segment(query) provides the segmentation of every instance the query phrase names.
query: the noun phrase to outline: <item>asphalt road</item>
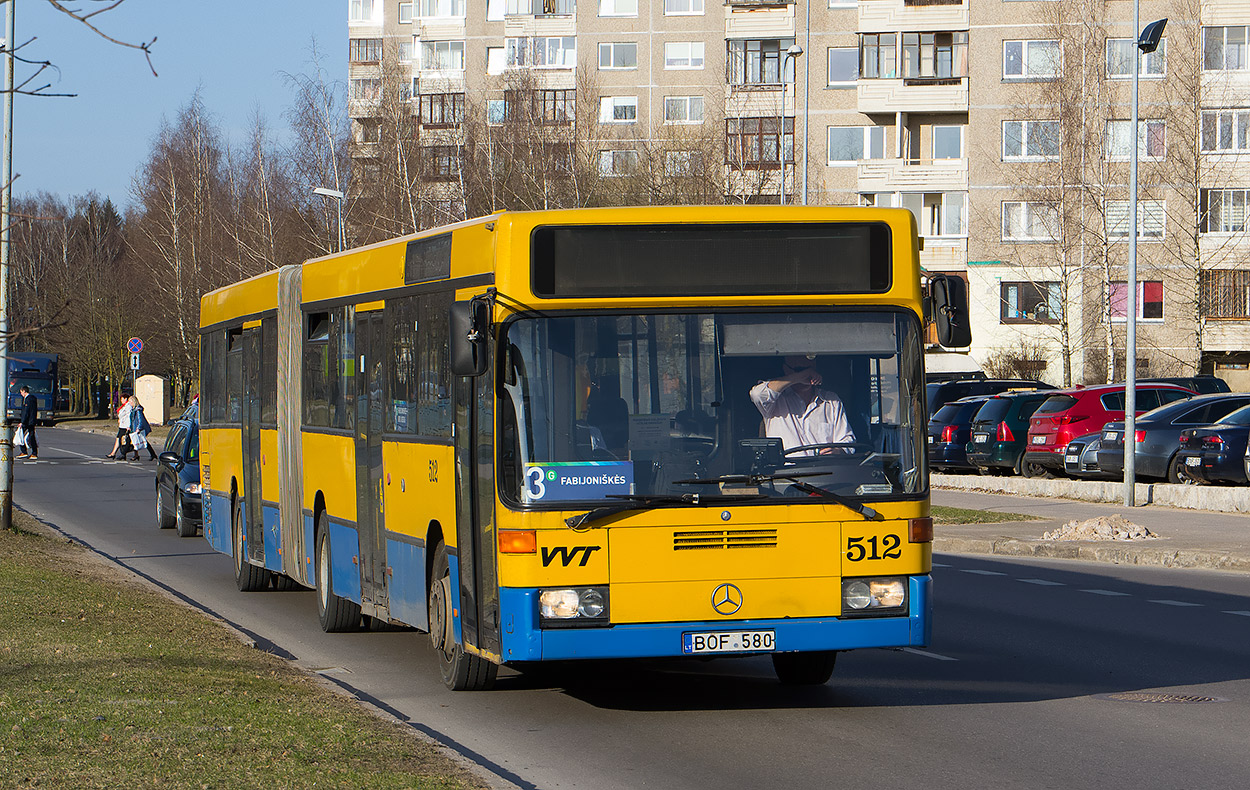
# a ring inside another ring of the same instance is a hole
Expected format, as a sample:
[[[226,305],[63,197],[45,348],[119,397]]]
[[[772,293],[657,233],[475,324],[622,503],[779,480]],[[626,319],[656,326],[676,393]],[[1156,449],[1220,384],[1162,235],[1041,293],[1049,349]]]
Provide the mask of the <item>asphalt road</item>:
[[[860,651],[841,655],[833,681],[818,689],[787,689],[776,684],[768,659],[602,663],[552,667],[539,673],[502,672],[495,692],[458,695],[444,690],[422,634],[405,631],[323,634],[318,627],[312,591],[237,593],[229,559],[212,551],[201,538],[185,539],[155,527],[152,464],[102,462],[110,440],[65,430],[40,430],[40,462],[17,462],[15,498],[20,506],[258,639],[265,646],[373,701],[501,776],[498,785],[543,788],[873,788],[903,786],[938,788],[1209,788],[1241,786],[1250,771],[1250,575],[959,555],[937,556],[934,642],[924,651]],[[1218,701],[1139,702],[1114,697],[1123,694],[1210,698]]]

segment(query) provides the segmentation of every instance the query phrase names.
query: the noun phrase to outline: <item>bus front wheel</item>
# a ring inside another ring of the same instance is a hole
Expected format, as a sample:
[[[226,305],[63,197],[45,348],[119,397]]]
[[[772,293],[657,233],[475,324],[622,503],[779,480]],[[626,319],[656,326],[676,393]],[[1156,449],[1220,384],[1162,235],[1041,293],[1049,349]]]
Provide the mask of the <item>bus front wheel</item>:
[[[332,559],[328,515],[323,511],[318,520],[318,535],[316,545],[316,585],[319,621],[323,631],[329,633],[342,632],[358,628],[361,618],[361,610],[359,604],[334,594],[332,590]]]
[[[816,651],[812,652],[797,652],[775,653],[771,655],[775,673],[782,685],[821,685],[826,683],[830,678],[834,669],[837,655],[836,651]]]
[[[454,634],[449,556],[445,543],[439,542],[434,554],[433,571],[429,588],[429,631],[432,645],[435,651],[444,684],[451,690],[486,690],[494,685],[498,669],[497,665],[480,657],[465,653],[461,645],[456,642]]]
[[[232,540],[237,589],[246,592],[257,591],[269,586],[269,573],[266,569],[255,566],[248,561],[245,555],[245,544],[243,530],[243,502],[240,498],[236,503],[233,511],[232,524]]]

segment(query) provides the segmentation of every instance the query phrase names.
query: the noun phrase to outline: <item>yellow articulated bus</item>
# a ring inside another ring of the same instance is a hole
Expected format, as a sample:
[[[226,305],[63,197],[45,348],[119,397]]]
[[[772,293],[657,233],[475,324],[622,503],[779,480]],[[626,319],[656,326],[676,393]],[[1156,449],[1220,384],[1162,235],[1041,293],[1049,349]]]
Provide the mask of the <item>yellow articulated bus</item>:
[[[202,299],[201,455],[205,534],[213,548],[233,556],[240,590],[296,584],[316,589],[321,627],[331,631],[358,629],[364,617],[428,631],[449,688],[487,689],[501,664],[631,657],[768,655],[785,683],[825,683],[840,650],[926,645],[930,631],[931,526],[926,465],[922,334],[927,306],[945,345],[967,345],[967,304],[961,280],[937,276],[922,285],[914,220],[905,209],[722,206],[589,209],[498,214],[291,266],[210,293]]]

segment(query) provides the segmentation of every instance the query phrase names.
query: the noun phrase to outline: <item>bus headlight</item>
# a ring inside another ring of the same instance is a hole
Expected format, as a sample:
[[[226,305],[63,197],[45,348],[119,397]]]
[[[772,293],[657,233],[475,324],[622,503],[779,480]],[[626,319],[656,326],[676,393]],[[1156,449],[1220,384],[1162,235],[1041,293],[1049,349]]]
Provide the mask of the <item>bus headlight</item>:
[[[842,584],[842,611],[844,617],[865,616],[891,616],[906,613],[907,607],[907,577],[885,577],[883,578],[844,578]]]
[[[541,624],[545,627],[576,627],[605,625],[609,624],[608,591],[607,587],[584,587],[582,588],[561,588],[540,590],[538,594]]]

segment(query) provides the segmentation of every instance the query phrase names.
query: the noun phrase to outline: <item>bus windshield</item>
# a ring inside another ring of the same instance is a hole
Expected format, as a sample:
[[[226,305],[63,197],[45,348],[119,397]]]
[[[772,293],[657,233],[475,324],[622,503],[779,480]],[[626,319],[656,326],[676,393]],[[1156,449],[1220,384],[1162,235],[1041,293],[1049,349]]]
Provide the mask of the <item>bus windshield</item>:
[[[914,315],[893,309],[826,312],[720,312],[520,317],[507,323],[503,332],[499,449],[500,493],[510,505],[596,504],[626,497],[702,494],[793,497],[793,503],[821,503],[817,489],[847,498],[871,499],[921,495],[927,488],[923,462],[924,408],[919,325]],[[806,391],[776,383],[797,368],[815,373],[820,383]],[[761,391],[770,382],[789,392],[791,411],[779,416],[779,399]]]

